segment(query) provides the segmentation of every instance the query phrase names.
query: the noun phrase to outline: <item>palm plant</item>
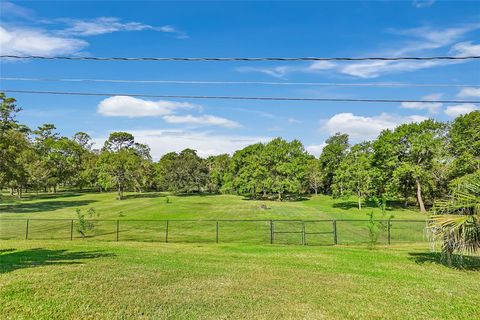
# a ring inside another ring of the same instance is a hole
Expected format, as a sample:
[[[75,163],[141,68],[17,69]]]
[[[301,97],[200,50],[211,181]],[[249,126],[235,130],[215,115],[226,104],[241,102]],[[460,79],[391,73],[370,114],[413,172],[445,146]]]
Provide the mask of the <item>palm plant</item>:
[[[452,266],[452,257],[454,253],[459,253],[461,258],[465,254],[478,254],[480,251],[480,174],[477,173],[468,177],[458,184],[447,199],[436,202],[433,209],[435,214],[430,217],[428,228],[431,241],[435,243],[439,241],[443,242],[442,249],[443,257],[445,258],[448,265]]]

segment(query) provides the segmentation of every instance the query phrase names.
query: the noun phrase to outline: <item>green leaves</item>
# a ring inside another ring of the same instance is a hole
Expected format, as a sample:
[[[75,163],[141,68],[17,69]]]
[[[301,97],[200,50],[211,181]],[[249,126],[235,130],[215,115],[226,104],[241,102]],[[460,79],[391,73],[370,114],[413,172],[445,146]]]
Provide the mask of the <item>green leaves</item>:
[[[451,257],[453,252],[457,252],[461,254],[468,253],[476,253],[480,251],[480,171],[475,174],[470,176],[461,183],[454,189],[449,197],[444,200],[436,202],[434,209],[435,215],[431,216],[428,227],[432,242],[443,241],[442,251],[446,257],[449,264],[451,264]]]

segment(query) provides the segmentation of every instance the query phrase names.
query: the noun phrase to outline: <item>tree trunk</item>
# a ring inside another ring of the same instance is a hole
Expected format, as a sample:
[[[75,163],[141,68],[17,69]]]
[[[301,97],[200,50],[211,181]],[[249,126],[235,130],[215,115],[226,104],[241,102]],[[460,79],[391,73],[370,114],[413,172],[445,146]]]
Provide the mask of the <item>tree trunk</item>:
[[[419,179],[416,179],[417,191],[417,201],[420,208],[421,213],[426,213],[426,211],[422,197],[422,192],[420,183]]]
[[[318,194],[318,187],[316,187],[314,188],[315,194],[316,197]]]
[[[122,190],[120,182],[118,182],[117,189],[117,199],[120,200],[122,199]]]
[[[361,210],[362,209],[361,200],[361,195],[359,192],[358,197],[358,209]]]

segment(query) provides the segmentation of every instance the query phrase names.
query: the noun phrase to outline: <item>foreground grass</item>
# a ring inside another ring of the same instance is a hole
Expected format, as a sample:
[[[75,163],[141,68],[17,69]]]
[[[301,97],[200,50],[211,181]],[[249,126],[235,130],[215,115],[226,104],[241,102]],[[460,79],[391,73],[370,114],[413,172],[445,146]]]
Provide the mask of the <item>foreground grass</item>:
[[[469,266],[465,269],[451,269],[439,264],[438,255],[428,252],[424,245],[400,246],[370,250],[363,247],[332,247],[209,245],[146,243],[20,241],[2,241],[0,249],[0,304],[2,319],[205,319],[381,319],[473,319],[478,317],[480,284],[480,260],[474,259],[468,260]]]

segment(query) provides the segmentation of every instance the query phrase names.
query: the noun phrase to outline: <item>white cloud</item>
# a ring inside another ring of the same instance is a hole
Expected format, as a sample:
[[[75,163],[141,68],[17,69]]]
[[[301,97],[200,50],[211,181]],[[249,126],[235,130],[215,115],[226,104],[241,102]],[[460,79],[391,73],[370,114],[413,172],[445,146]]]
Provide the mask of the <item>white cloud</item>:
[[[439,109],[443,106],[443,103],[437,102],[402,102],[401,104],[401,108],[410,109],[424,110],[425,109],[429,111],[431,113],[437,113]],[[444,95],[442,94],[437,93],[428,95],[422,97],[423,100],[439,100]]]
[[[317,145],[310,145],[306,147],[307,152],[313,155],[318,157],[321,153],[323,149],[326,145],[325,141],[324,143]]]
[[[462,104],[449,106],[445,109],[444,113],[451,117],[455,117],[472,112],[472,111],[479,110],[479,108],[474,104],[466,103],[468,104]]]
[[[106,116],[117,116],[134,118],[137,117],[163,116],[172,114],[174,110],[182,108],[187,109],[197,108],[199,106],[185,102],[165,101],[167,100],[152,101],[126,96],[114,96],[105,99],[100,102],[97,109],[97,112]]]
[[[403,117],[401,116],[385,113],[381,113],[380,115],[371,117],[365,116],[358,116],[351,113],[339,113],[329,119],[322,125],[321,130],[333,135],[337,132],[347,133],[352,139],[357,141],[362,140],[370,140],[375,139],[382,130],[388,129],[392,129],[403,123],[420,122],[427,119],[426,117],[415,115]]]
[[[89,20],[71,19],[58,19],[58,21],[67,25],[67,28],[60,31],[58,33],[80,36],[91,36],[124,31],[139,31],[150,30],[173,34],[178,38],[188,38],[188,36],[183,32],[170,25],[158,27],[138,22],[124,22],[120,19],[115,17],[101,17]]]
[[[217,126],[221,126],[229,128],[237,128],[242,126],[238,122],[234,121],[224,118],[211,115],[194,116],[189,114],[190,115],[168,115],[163,117],[164,120],[169,123],[180,124],[191,124],[203,126],[209,126],[213,125]]]
[[[365,78],[374,78],[386,74],[417,71],[416,70],[433,67],[443,63],[436,61],[372,61],[370,62],[362,62],[347,64],[339,68],[339,72],[345,74],[356,77]]]
[[[30,19],[34,14],[34,12],[30,9],[19,6],[11,2],[3,1],[1,2],[0,3],[0,10],[2,13],[2,19],[9,16],[15,16],[20,17],[26,19]]]
[[[37,29],[8,29],[0,26],[0,53],[4,55],[40,55],[49,56],[71,54],[79,51],[88,46],[88,43],[83,40],[53,35],[45,31]]]
[[[296,70],[296,68],[289,66],[279,66],[275,67],[271,67],[271,68],[267,67],[263,68],[251,67],[239,67],[234,70],[236,70],[240,72],[255,72],[262,73],[278,78],[283,78],[288,74]]]
[[[151,149],[151,154],[154,159],[158,159],[166,153],[174,151],[178,152],[186,148],[195,149],[201,157],[226,153],[230,154],[249,145],[259,142],[267,142],[271,140],[271,137],[259,136],[227,135],[217,135],[207,132],[196,132],[181,130],[127,130],[134,135],[136,142],[145,143],[149,145]],[[102,146],[106,137],[94,139],[97,146]]]
[[[461,42],[454,45],[450,51],[457,55],[458,56],[479,56],[480,54],[480,44],[475,44],[474,45],[472,41],[464,41],[466,42]]]
[[[317,73],[333,69],[338,65],[334,63],[329,61],[316,61],[306,66],[286,66],[266,67],[262,68],[254,67],[240,67],[236,68],[237,71],[242,72],[257,72],[262,73],[278,78],[285,78],[288,74],[296,72],[309,73]]]
[[[175,27],[170,25],[166,25],[155,29],[166,33],[170,33],[176,36],[176,38],[181,39],[186,39],[190,37],[184,32],[180,30],[179,30]]]
[[[97,112],[105,116],[116,117],[127,117],[131,118],[148,117],[162,117],[166,122],[176,124],[189,124],[199,126],[221,126],[229,128],[234,128],[241,127],[240,123],[225,118],[209,115],[194,116],[190,114],[186,115],[180,115],[174,114],[181,109],[193,109],[202,110],[202,106],[197,105],[186,102],[169,101],[165,100],[152,101],[128,96],[115,96],[104,99],[97,105]]]
[[[88,36],[97,35],[121,31],[134,31],[151,30],[155,28],[152,26],[136,22],[123,22],[119,19],[114,17],[101,17],[96,19],[88,20],[64,19],[59,20],[70,26],[60,32],[66,34],[78,36]]]
[[[287,121],[292,124],[296,124],[301,123],[301,121],[295,118],[291,118],[293,117],[289,118],[288,117]]]
[[[338,63],[333,63],[329,61],[320,61],[314,62],[309,65],[299,67],[286,65],[273,67],[259,68],[241,67],[236,70],[243,72],[259,72],[280,78],[285,78],[289,73],[298,72],[309,73],[330,71],[355,77],[364,78],[374,78],[386,74],[410,72],[422,69],[461,63],[467,63],[467,60],[457,61],[448,60],[426,61],[404,60],[400,61],[369,61]],[[452,45],[468,33],[475,30],[480,29],[480,23],[466,24],[458,27],[444,28],[422,27],[403,30],[389,30],[389,32],[398,36],[402,36],[406,38],[400,45],[368,55],[395,57],[422,54],[427,55],[432,54],[428,51],[447,47]],[[455,44],[450,50],[458,56],[473,55],[480,55],[480,45],[476,45],[469,41]]]
[[[306,68],[306,71],[313,72],[327,70],[335,68],[338,65],[330,61],[316,61],[312,63]],[[302,68],[299,69],[302,70]]]
[[[464,88],[463,87],[457,96],[460,97],[480,97],[480,88],[468,87]]]
[[[436,1],[437,0],[413,0],[412,4],[413,4],[414,7],[419,8],[431,7]]]

